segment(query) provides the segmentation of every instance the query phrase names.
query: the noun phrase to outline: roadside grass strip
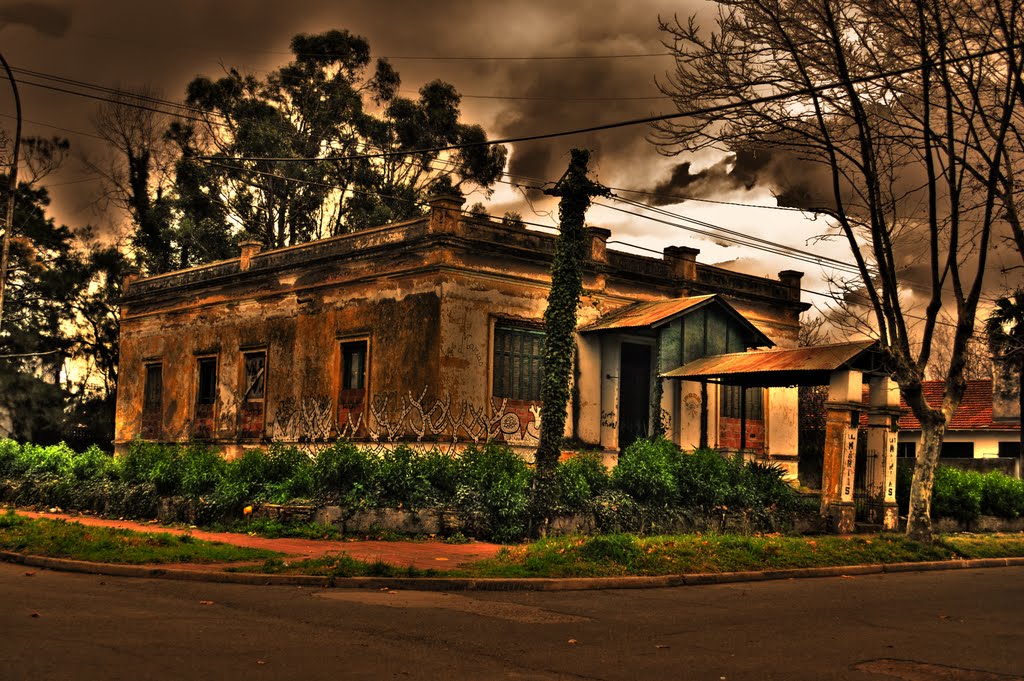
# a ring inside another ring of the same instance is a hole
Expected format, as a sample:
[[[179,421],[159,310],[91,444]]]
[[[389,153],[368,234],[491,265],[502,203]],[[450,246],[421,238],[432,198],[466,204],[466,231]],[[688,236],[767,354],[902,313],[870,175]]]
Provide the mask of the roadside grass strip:
[[[354,558],[344,553],[339,553],[316,558],[291,561],[278,558],[266,560],[264,564],[226,568],[231,572],[244,572],[264,574],[308,575],[340,578],[347,577],[434,577],[443,574],[431,569],[423,570],[413,566],[397,567],[382,561],[365,561]]]
[[[139,564],[190,563],[200,564],[266,561],[279,557],[279,553],[267,550],[246,548],[195,539],[190,535],[174,535],[167,533],[143,533],[119,529],[99,527],[87,527],[79,523],[53,519],[27,518],[10,511],[0,515],[0,550],[29,555],[62,558],[101,563]]]
[[[654,576],[678,574],[713,573],[951,560],[966,558],[1024,557],[1024,539],[1019,535],[950,535],[941,537],[931,546],[909,540],[904,535],[834,536],[797,537],[774,535],[746,536],[709,534],[639,537],[632,535],[577,536],[545,539],[527,545],[505,547],[497,556],[448,573],[453,576],[523,578]]]

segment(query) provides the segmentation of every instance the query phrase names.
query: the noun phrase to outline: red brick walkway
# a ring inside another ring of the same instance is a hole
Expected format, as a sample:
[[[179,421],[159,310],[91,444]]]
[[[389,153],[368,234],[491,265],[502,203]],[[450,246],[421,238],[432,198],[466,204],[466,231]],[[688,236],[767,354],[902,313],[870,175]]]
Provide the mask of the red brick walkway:
[[[17,510],[18,515],[36,518],[66,519],[88,526],[101,526],[147,532],[164,532],[177,535],[188,533],[198,539],[244,547],[272,550],[297,558],[314,558],[343,552],[354,558],[370,561],[380,560],[397,567],[412,566],[421,569],[449,569],[494,556],[501,547],[496,544],[477,542],[466,544],[447,544],[441,541],[338,541],[285,538],[274,539],[237,533],[213,532],[166,527],[154,522],[141,522],[122,520],[113,520],[86,515],[74,515],[62,513],[45,513]]]

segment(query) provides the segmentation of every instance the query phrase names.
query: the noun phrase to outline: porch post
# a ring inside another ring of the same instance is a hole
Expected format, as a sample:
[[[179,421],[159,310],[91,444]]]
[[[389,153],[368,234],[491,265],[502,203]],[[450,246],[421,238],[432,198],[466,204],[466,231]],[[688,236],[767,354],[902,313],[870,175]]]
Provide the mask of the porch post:
[[[870,523],[881,525],[884,530],[895,530],[898,526],[898,511],[895,496],[896,472],[896,454],[898,434],[899,390],[895,382],[888,377],[872,377],[870,381],[867,444],[866,487],[868,494],[868,516]]]
[[[832,373],[826,410],[827,415],[822,477],[821,504],[821,514],[828,518],[833,531],[841,534],[854,532],[855,526],[854,482],[857,445],[859,411],[861,407],[862,372],[853,370],[841,370]]]

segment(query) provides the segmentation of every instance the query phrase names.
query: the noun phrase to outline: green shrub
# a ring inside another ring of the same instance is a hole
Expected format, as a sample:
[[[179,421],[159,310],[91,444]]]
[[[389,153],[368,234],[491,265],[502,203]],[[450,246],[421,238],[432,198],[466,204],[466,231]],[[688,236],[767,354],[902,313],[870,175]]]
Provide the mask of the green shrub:
[[[353,506],[371,506],[375,504],[377,496],[373,487],[379,460],[375,455],[347,442],[339,442],[319,452],[313,465],[312,474],[313,491],[325,499]]]
[[[423,456],[404,444],[392,449],[385,450],[381,456],[375,471],[377,478],[375,487],[379,492],[378,503],[384,506],[403,507],[413,509],[422,507],[433,497],[431,491]]]
[[[113,479],[117,474],[118,466],[113,457],[100,449],[96,445],[92,445],[83,452],[73,457],[72,462],[72,471],[75,478],[80,481]]]
[[[21,471],[20,467],[21,445],[12,439],[6,438],[0,440],[0,476],[11,476],[19,474]]]
[[[1010,519],[1024,516],[1024,480],[1012,478],[996,470],[982,476],[981,483],[981,514]]]
[[[611,473],[611,483],[614,488],[628,494],[641,504],[660,506],[668,506],[674,503],[678,496],[678,491],[676,471],[680,457],[679,450],[670,442],[664,439],[640,439],[631,444],[620,456],[618,464]]]
[[[487,444],[482,447],[471,446],[462,453],[462,484],[459,488],[456,504],[459,511],[479,518],[483,524],[478,530],[483,536],[489,536],[497,541],[519,541],[527,532],[532,471],[523,459],[509,448],[496,444]]]
[[[178,449],[175,456],[171,459],[172,463],[177,469],[174,476],[178,482],[178,493],[190,499],[198,499],[212,492],[224,476],[227,463],[218,450],[214,448],[198,444],[194,444]]]
[[[463,474],[463,460],[461,456],[453,456],[437,450],[432,450],[422,455],[421,459],[422,473],[428,483],[433,502],[440,505],[448,505],[453,503],[457,497]]]
[[[26,444],[22,446],[21,457],[21,467],[26,476],[51,478],[69,480],[73,478],[73,459],[76,455],[72,449],[63,442],[57,445],[47,446],[40,446],[32,444]]]
[[[578,512],[589,508],[595,498],[606,490],[610,483],[609,473],[598,455],[579,454],[559,464],[556,473],[558,489],[558,502],[560,510],[571,512]]]
[[[936,468],[931,509],[933,517],[948,517],[967,522],[977,519],[981,512],[982,488],[982,475],[972,471],[966,471],[944,466]]]
[[[158,478],[166,482],[173,469],[171,465],[177,446],[138,440],[131,442],[125,454],[118,459],[121,479],[130,483],[152,483]]]

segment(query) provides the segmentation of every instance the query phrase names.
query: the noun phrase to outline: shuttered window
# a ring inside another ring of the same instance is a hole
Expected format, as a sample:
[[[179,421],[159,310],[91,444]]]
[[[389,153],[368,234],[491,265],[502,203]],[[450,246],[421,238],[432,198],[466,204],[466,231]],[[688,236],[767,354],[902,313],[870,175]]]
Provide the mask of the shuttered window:
[[[501,398],[507,398],[515,400],[540,401],[542,373],[541,367],[545,334],[542,330],[505,325],[497,325],[495,329],[493,363],[493,396]]]

